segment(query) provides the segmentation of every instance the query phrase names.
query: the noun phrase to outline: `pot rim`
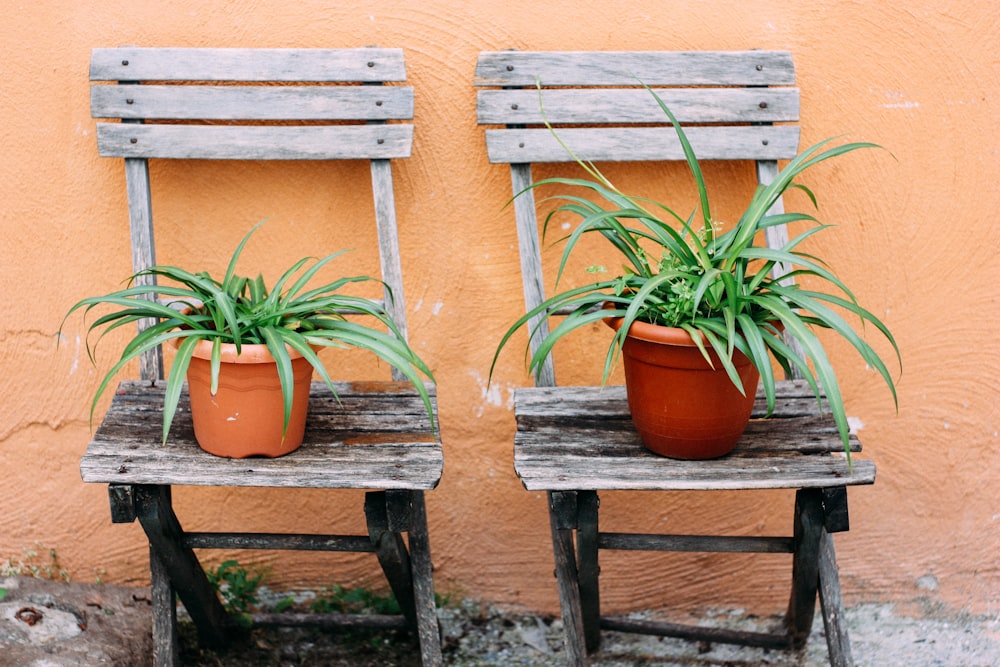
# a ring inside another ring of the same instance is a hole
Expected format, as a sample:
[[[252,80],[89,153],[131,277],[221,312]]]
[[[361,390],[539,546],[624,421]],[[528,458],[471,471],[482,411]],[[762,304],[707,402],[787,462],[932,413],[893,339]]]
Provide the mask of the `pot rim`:
[[[638,320],[634,320],[627,334],[630,337],[650,342],[688,347],[698,347],[689,332],[681,328],[654,324]],[[624,317],[610,317],[604,319],[605,323],[615,331],[620,329],[624,320]]]
[[[258,364],[275,363],[275,360],[265,344],[257,344],[243,343],[237,355],[235,343],[223,342],[221,346],[221,361],[227,363],[250,364]],[[198,341],[193,352],[193,357],[206,360],[211,360],[213,340],[205,338]],[[292,361],[302,357],[303,355],[286,344],[286,348]],[[172,339],[174,346],[178,348],[184,337]]]

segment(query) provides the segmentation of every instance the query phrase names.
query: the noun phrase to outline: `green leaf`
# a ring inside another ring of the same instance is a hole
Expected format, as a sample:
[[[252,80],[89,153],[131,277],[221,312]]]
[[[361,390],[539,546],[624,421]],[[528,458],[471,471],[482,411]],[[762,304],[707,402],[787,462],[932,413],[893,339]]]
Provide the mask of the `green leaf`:
[[[178,405],[181,391],[186,375],[187,370],[195,348],[200,340],[195,336],[187,336],[178,348],[177,353],[172,364],[165,391],[162,439],[162,443],[166,444],[170,427]]]

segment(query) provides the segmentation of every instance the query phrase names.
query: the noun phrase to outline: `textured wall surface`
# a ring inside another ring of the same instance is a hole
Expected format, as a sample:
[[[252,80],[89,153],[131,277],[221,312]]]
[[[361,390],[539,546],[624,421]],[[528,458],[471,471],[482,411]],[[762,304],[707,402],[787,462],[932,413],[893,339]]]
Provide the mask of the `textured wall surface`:
[[[82,321],[72,320],[57,351],[54,334],[67,307],[81,297],[115,289],[131,270],[122,164],[97,157],[86,72],[91,47],[116,45],[281,47],[398,46],[405,48],[410,81],[416,88],[415,156],[395,168],[411,338],[437,375],[446,464],[442,484],[427,497],[438,590],[547,611],[557,608],[544,499],[523,489],[513,473],[511,391],[529,382],[518,350],[503,356],[493,387],[485,385],[494,344],[522,308],[507,169],[487,164],[471,83],[477,51],[499,49],[787,49],[794,53],[802,99],[803,144],[835,135],[881,143],[889,152],[865,152],[819,168],[806,179],[819,195],[821,219],[840,225],[813,245],[893,330],[905,355],[898,416],[881,381],[838,341],[830,342],[850,411],[880,472],[876,485],[852,491],[852,532],[837,537],[846,598],[903,601],[925,596],[959,610],[998,611],[1000,370],[998,225],[999,14],[993,1],[872,3],[843,0],[724,2],[443,1],[285,2],[258,0],[237,3],[57,0],[49,3],[6,3],[0,32],[0,282],[8,315],[0,326],[0,561],[38,545],[55,549],[74,579],[142,582],[149,574],[140,527],[110,525],[105,488],[81,483],[77,463],[89,440],[88,401],[122,339],[106,341],[95,370],[84,353]],[[342,270],[376,272],[374,239],[368,234],[367,175],[364,165],[153,164],[161,261],[218,270],[250,224],[271,218],[243,260],[271,272],[301,256],[353,247]],[[768,611],[785,604],[787,557],[610,555],[604,557],[603,595],[609,609],[668,605],[691,609],[727,602]],[[251,529],[304,531],[360,529],[360,493],[177,490],[180,518],[189,529],[235,529],[231,516],[242,513]],[[605,494],[603,518],[625,528],[696,532],[712,525],[741,534],[785,533],[791,524],[786,493],[726,497]],[[379,582],[371,558],[250,553],[237,555],[244,562],[270,569],[274,587]],[[558,351],[565,381],[594,383],[601,363],[580,354],[603,344],[608,334],[598,328]],[[751,187],[749,167],[710,167],[709,186],[732,217]],[[387,377],[387,370],[353,354],[335,364],[343,377]],[[695,204],[681,171],[664,180],[677,185],[680,208]],[[622,179],[642,177],[622,166]]]

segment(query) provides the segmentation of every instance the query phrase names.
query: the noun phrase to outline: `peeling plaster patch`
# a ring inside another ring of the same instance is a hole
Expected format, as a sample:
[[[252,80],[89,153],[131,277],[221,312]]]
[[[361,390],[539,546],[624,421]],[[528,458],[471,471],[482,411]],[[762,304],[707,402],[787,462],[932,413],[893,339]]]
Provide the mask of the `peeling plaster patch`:
[[[904,99],[904,93],[900,91],[894,91],[888,90],[883,93],[886,98],[892,101],[878,105],[882,108],[891,109],[904,109],[919,108],[921,103]]]
[[[476,417],[481,417],[484,412],[484,405],[512,408],[510,399],[506,403],[503,399],[503,389],[496,383],[488,385],[477,371],[469,371],[469,376],[475,380],[480,389],[482,402],[481,404],[476,406],[474,410]],[[508,386],[507,390],[508,396],[513,396]]]
[[[439,301],[433,305],[432,314],[436,316],[440,313],[443,308],[444,304],[443,302]]]
[[[419,312],[423,304],[423,300],[419,299],[414,307],[414,312]]]
[[[939,582],[936,576],[928,574],[918,578],[916,581],[916,585],[918,589],[930,591],[935,591],[939,589]]]
[[[569,230],[571,228],[571,224],[569,222],[565,222],[561,224],[561,229],[565,230]]]
[[[857,417],[853,417],[849,416],[847,419],[850,430],[851,433],[856,434],[860,432],[865,426],[861,419]]]

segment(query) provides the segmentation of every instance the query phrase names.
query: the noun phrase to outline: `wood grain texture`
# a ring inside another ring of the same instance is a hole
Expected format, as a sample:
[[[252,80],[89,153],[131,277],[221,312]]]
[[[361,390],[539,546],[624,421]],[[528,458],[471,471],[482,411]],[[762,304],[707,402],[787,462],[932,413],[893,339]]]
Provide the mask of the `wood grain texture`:
[[[513,201],[518,241],[524,300],[526,311],[533,309],[545,299],[545,287],[542,267],[540,242],[535,204],[534,191],[530,187],[532,181],[530,164],[511,164],[512,193],[519,194]],[[533,355],[549,332],[547,317],[537,315],[529,319],[528,328],[535,333],[528,342]],[[535,385],[540,386],[556,386],[556,381],[553,361],[550,354],[535,373]]]
[[[682,148],[672,126],[654,127],[565,128],[557,130],[561,142],[546,128],[491,130],[485,131],[489,162],[496,163],[572,162],[575,158],[566,151],[567,146],[582,160],[597,162],[684,160]],[[726,126],[722,127],[690,127],[685,132],[699,160],[780,160],[794,157],[798,148],[799,130],[797,126]]]
[[[91,87],[91,114],[96,118],[151,119],[270,120],[398,120],[413,119],[413,87],[393,86],[264,86],[96,85]]]
[[[853,457],[853,471],[840,453],[843,446],[831,417],[821,414],[806,382],[779,381],[779,396],[773,417],[764,420],[764,397],[758,396],[754,417],[735,451],[724,458],[707,461],[680,461],[659,456],[643,448],[629,415],[624,387],[549,387],[523,388],[515,391],[515,411],[519,425],[515,438],[515,469],[527,490],[598,490],[621,489],[658,490],[704,490],[830,487],[874,483],[875,469],[873,462]],[[860,443],[852,436],[852,450],[860,451]]]
[[[634,85],[639,81],[651,86],[737,85],[754,86],[794,84],[794,69],[791,54],[786,51],[670,51],[536,52],[500,51],[480,53],[475,73],[475,84],[479,86],[534,86],[538,79],[543,86],[595,86]]]
[[[174,48],[124,47],[120,48],[97,48],[92,51],[90,73],[91,81],[130,81],[151,80],[166,81],[189,80],[222,81],[303,81],[324,82],[405,81],[404,54],[400,48],[318,49]]]
[[[164,385],[129,381],[121,383],[110,408],[81,461],[83,481],[122,484],[146,484],[384,489],[434,489],[443,470],[443,456],[438,435],[432,431],[418,393],[407,383],[338,383],[339,402],[322,382],[313,384],[304,444],[298,451],[280,458],[225,459],[205,453],[195,444],[185,392],[167,445],[159,446]]]
[[[124,163],[126,182],[126,192],[128,201],[133,268],[133,273],[138,273],[156,264],[150,183],[148,161],[144,159],[126,159]],[[143,353],[140,357],[140,376],[143,380],[154,381],[164,377],[162,348],[158,346]],[[156,284],[156,276],[143,276],[136,279],[136,284]],[[142,331],[155,323],[154,319],[145,319],[137,323],[138,330]],[[139,127],[137,121],[129,121],[128,126],[134,128]]]
[[[343,126],[278,126],[134,125],[99,123],[97,127],[98,146],[101,157],[248,160],[315,160],[407,158],[411,153],[413,125]]]
[[[554,125],[578,123],[612,124],[663,123],[665,119],[663,110],[647,90],[640,88],[600,89],[546,89],[542,91],[530,89],[480,90],[477,94],[477,115],[479,124],[542,124],[546,121]],[[654,89],[681,123],[728,123],[797,121],[799,116],[799,90],[791,88],[732,88],[700,89]]]

